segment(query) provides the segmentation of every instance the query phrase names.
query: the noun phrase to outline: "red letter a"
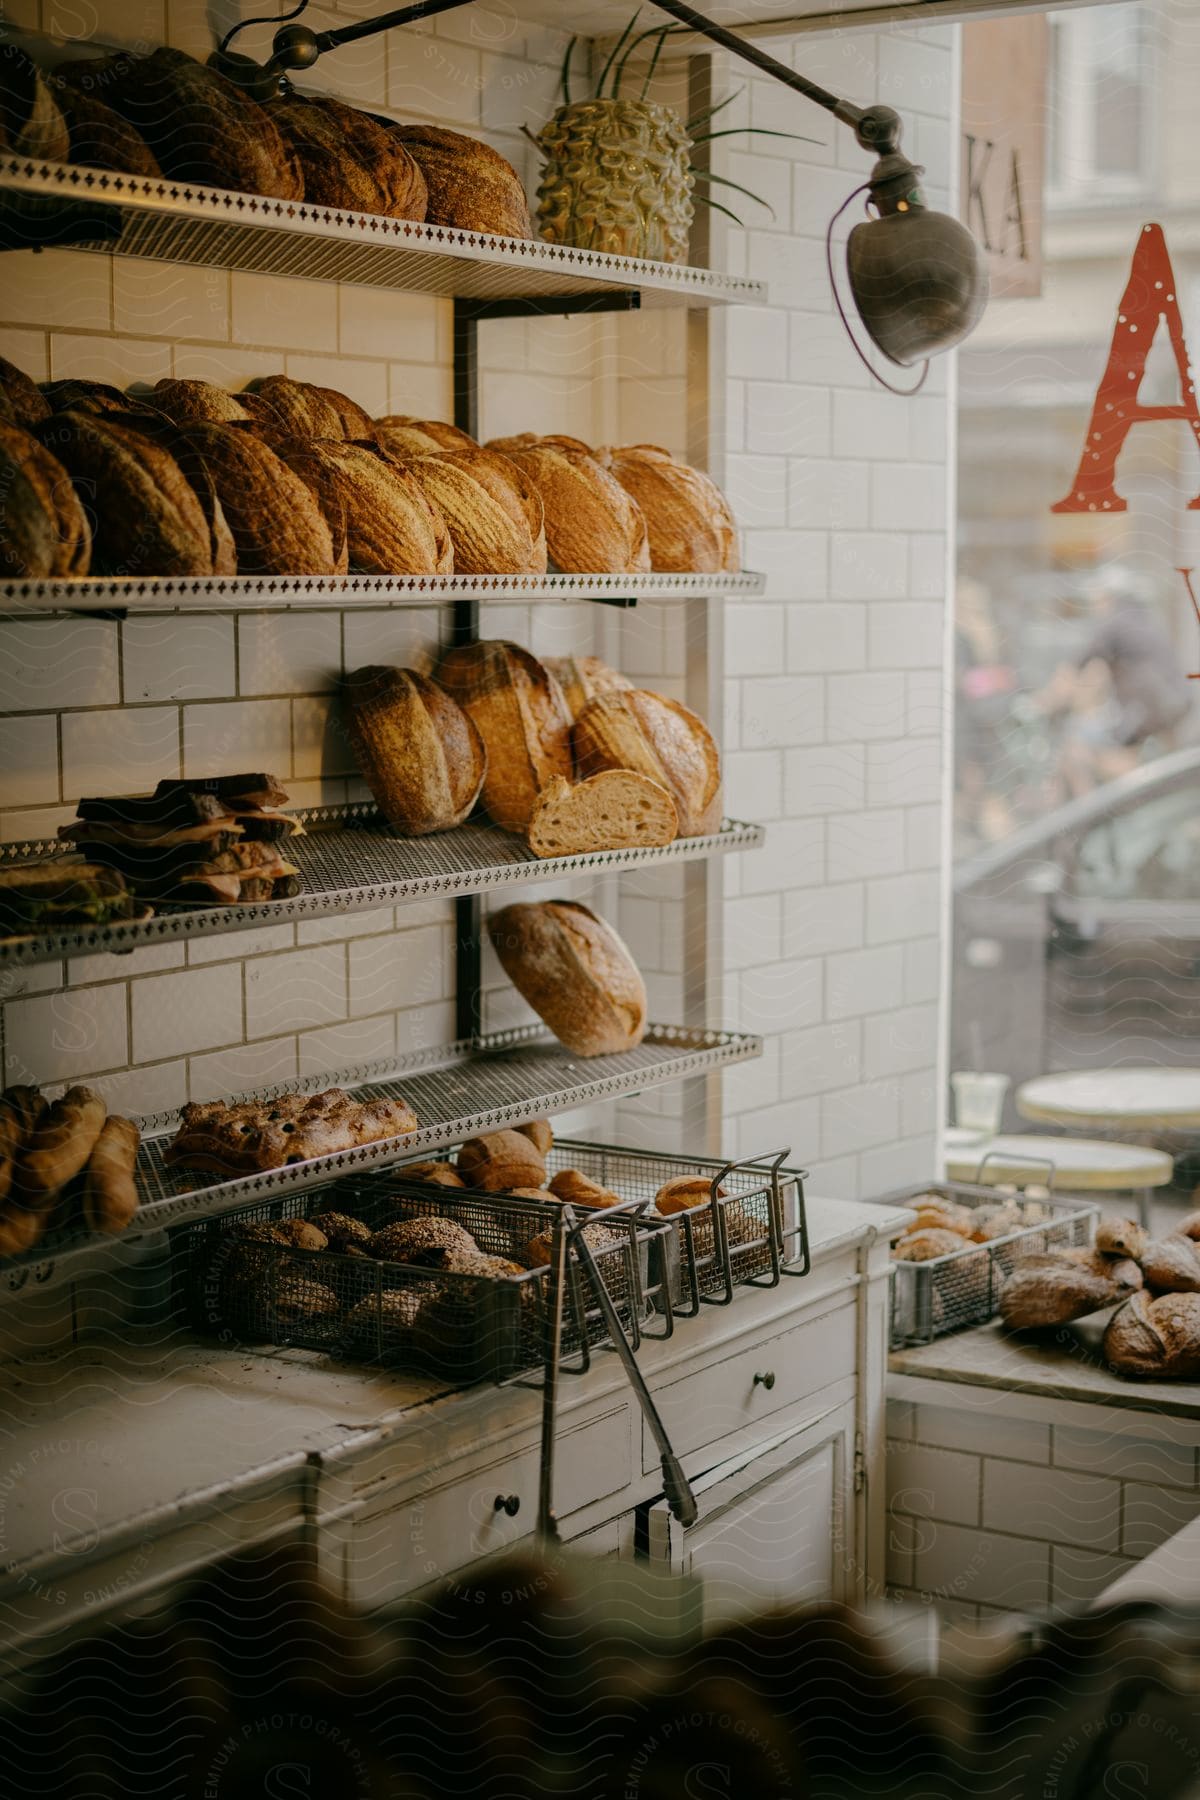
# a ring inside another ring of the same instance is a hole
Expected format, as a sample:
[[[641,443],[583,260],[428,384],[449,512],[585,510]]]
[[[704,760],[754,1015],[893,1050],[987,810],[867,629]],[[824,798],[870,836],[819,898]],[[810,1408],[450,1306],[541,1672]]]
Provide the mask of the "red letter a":
[[[1127,502],[1114,490],[1115,463],[1131,427],[1142,421],[1172,419],[1187,421],[1200,448],[1200,423],[1169,254],[1161,226],[1152,223],[1144,226],[1135,248],[1129,280],[1123,296],[1106,368],[1097,393],[1087,436],[1071,491],[1050,509],[1056,513],[1125,511]],[[1160,319],[1165,318],[1179,376],[1181,403],[1163,406],[1138,405],[1137,396]],[[1189,503],[1188,510],[1200,510],[1199,495]]]

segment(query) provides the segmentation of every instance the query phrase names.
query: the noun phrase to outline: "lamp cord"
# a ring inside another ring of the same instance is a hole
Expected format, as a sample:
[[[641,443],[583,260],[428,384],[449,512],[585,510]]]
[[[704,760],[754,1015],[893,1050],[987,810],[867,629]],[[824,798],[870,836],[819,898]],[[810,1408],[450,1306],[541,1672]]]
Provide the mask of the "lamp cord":
[[[914,396],[923,386],[929,373],[930,361],[926,359],[920,376],[915,385],[907,389],[901,389],[884,377],[873,365],[857,340],[841,298],[835,273],[833,254],[833,232],[842,214],[857,196],[868,191],[871,184],[867,182],[851,192],[830,220],[826,237],[826,256],[829,281],[838,313],[847,335],[858,357],[874,380],[890,392],[901,397]]]
[[[243,31],[255,26],[269,23],[280,24],[294,20],[307,9],[310,0],[300,0],[298,4],[291,10],[281,15],[270,15],[253,18],[238,22],[225,34],[218,47],[218,55],[224,55],[231,41]]]

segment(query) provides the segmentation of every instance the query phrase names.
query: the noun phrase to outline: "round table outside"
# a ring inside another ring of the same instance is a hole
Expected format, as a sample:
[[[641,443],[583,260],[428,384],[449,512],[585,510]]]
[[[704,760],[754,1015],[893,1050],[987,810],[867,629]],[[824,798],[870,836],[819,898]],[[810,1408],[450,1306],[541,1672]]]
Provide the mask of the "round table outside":
[[[1173,1174],[1173,1158],[1159,1150],[1105,1140],[1019,1135],[1000,1136],[973,1146],[947,1149],[944,1163],[948,1180],[992,1185],[1030,1180],[1050,1183],[1046,1162],[1054,1164],[1053,1191],[1069,1193],[1126,1191],[1137,1192],[1170,1184]]]
[[[1200,1131],[1200,1068],[1149,1069],[1149,1068],[1064,1072],[1033,1078],[1018,1089],[1015,1100],[1018,1113],[1032,1121],[1051,1123],[1067,1128],[1149,1131],[1162,1130]]]

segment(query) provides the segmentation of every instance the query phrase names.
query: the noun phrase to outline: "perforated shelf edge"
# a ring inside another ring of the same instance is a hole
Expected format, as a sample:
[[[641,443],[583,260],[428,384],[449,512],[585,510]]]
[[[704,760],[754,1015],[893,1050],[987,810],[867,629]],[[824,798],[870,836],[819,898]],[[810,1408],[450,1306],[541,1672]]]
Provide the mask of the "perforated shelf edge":
[[[0,968],[35,964],[100,952],[129,952],[141,946],[180,939],[230,934],[268,925],[521,886],[556,879],[695,860],[761,846],[766,835],[762,826],[727,820],[716,834],[678,839],[664,847],[606,851],[538,860],[518,836],[487,824],[470,824],[428,837],[404,838],[389,833],[372,804],[297,810],[309,834],[288,842],[287,853],[301,871],[305,889],[296,897],[241,905],[161,912],[146,921],[66,928],[34,937],[0,940]],[[0,868],[58,854],[63,846],[54,841],[30,840],[0,845]]]
[[[346,1174],[384,1168],[478,1134],[633,1093],[762,1055],[762,1038],[747,1034],[652,1024],[639,1047],[612,1056],[576,1058],[538,1025],[428,1049],[382,1063],[370,1063],[265,1087],[234,1098],[269,1101],[285,1093],[316,1093],[335,1085],[353,1090],[360,1099],[404,1096],[420,1124],[415,1133],[248,1176],[231,1178],[168,1170],[163,1156],[180,1122],[176,1110],[140,1117],[143,1139],[138,1161],[139,1212],[121,1244],[128,1245],[166,1227],[229,1213],[260,1201],[326,1184]],[[57,1242],[44,1241],[32,1255],[0,1265],[0,1295],[43,1290],[81,1274],[88,1261],[113,1255],[117,1241],[65,1235]]]
[[[678,600],[715,595],[760,595],[765,589],[765,575],[750,571],[718,574],[667,574],[553,573],[533,575],[414,575],[135,577],[84,577],[60,580],[0,580],[0,612],[15,615],[54,612],[179,612],[406,606],[438,606],[465,599],[487,602],[594,601],[629,607],[639,599]]]
[[[621,289],[638,291],[644,305],[708,305],[733,302],[766,303],[763,283],[700,268],[664,263],[318,206],[163,179],[151,179],[8,155],[0,158],[0,190],[25,197],[18,212],[23,241],[168,261],[323,280],[337,280],[435,295],[482,299],[576,296]],[[58,203],[32,209],[27,201],[39,197]]]

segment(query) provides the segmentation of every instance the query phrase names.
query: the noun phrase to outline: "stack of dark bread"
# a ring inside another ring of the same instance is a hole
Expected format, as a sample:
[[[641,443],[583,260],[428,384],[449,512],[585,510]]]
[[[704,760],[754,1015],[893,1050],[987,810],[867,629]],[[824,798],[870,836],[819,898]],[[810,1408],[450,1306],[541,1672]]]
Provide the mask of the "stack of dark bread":
[[[1103,1355],[1111,1369],[1126,1376],[1183,1379],[1200,1378],[1200,1211],[1185,1216],[1168,1235],[1154,1240],[1137,1222],[1104,1220],[1097,1228],[1094,1247],[1049,1251],[1019,1260],[999,1296],[1002,1318],[1014,1330],[1055,1326],[1116,1306],[1103,1337]]]
[[[37,384],[0,358],[0,573],[15,578],[340,575],[539,575],[552,566],[567,573],[714,572],[738,568],[736,528],[725,500],[707,477],[650,446],[594,453],[574,439],[525,435],[483,446],[456,427],[396,414],[373,417],[345,393],[280,375],[262,377],[236,395],[203,380],[167,379],[141,394],[78,378]]]
[[[423,835],[457,826],[480,801],[494,823],[521,834],[539,857],[556,857],[608,849],[659,845],[716,831],[720,823],[720,765],[717,747],[702,720],[679,701],[638,688],[594,657],[539,660],[515,643],[487,640],[448,651],[431,679],[417,671],[372,665],[350,674],[343,689],[348,736],[365,779],[390,826],[404,835]]]
[[[15,1086],[0,1096],[0,1257],[33,1250],[52,1223],[70,1224],[80,1219],[88,1231],[114,1235],[126,1230],[138,1206],[136,1163],[141,1134],[130,1119],[109,1114],[103,1096],[84,1086],[72,1087],[51,1104],[34,1086]]]
[[[115,870],[136,899],[162,905],[203,906],[246,903],[293,896],[300,891],[300,873],[284,854],[283,843],[303,830],[298,820],[278,810],[289,796],[272,775],[260,773],[220,777],[160,780],[152,796],[80,799],[76,821],[59,829],[59,837],[94,863]]]
[[[124,51],[62,62],[43,72],[23,50],[11,43],[0,47],[0,149],[31,158],[75,163],[121,173],[211,186],[274,198],[519,238],[533,236],[527,201],[519,175],[503,156],[474,138],[438,127],[397,123],[328,98],[291,93],[261,104],[225,76],[214,58],[206,66],[178,49],[161,47],[146,55]]]

